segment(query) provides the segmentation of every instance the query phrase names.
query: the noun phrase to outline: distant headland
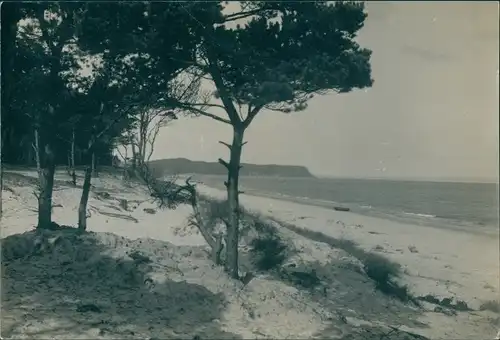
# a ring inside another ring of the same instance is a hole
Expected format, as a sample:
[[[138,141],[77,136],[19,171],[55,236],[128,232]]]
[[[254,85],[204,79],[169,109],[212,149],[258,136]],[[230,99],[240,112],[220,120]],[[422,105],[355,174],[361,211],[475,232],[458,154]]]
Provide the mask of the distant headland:
[[[157,176],[172,174],[187,174],[210,175],[227,175],[226,169],[219,162],[192,161],[184,158],[173,158],[171,159],[164,159],[149,161],[148,165],[152,172]],[[240,171],[240,176],[246,176],[287,177],[300,177],[315,178],[305,166],[284,165],[277,165],[273,164],[265,165],[242,163],[242,167]]]

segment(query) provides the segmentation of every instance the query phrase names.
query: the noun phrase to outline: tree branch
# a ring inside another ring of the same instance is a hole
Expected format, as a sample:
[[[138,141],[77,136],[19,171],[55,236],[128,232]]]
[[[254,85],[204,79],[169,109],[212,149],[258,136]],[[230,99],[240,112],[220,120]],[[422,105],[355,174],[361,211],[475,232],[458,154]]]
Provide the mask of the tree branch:
[[[115,149],[121,157],[125,163],[127,160],[126,161],[127,156],[126,155],[124,156],[121,151],[120,151],[118,147],[115,147]],[[126,147],[125,145],[125,149],[126,151]],[[123,144],[122,146],[124,146]]]
[[[221,158],[220,159],[219,157],[218,162],[228,169],[229,169],[229,164]]]
[[[242,122],[235,108],[227,89],[225,85],[217,63],[217,58],[213,51],[211,46],[208,43],[206,46],[207,56],[209,60],[209,64],[208,67],[213,80],[219,93],[221,101],[223,102],[225,109],[230,121],[232,126],[240,126]],[[207,32],[211,37],[213,33],[213,27],[209,28],[206,29],[212,31]]]
[[[231,121],[228,120],[215,115],[199,109],[190,106],[189,104],[185,105],[182,104],[177,102],[176,105],[180,108],[187,111],[191,111],[193,113],[208,117],[220,122],[231,125]]]
[[[243,127],[246,129],[251,123],[255,117],[260,111],[263,107],[263,105],[258,105],[251,109],[251,111],[249,106],[249,112],[246,119],[243,122]]]
[[[160,123],[158,123],[149,133],[146,141],[149,143],[150,149],[148,154],[145,160],[148,161],[151,159],[152,154],[154,151],[154,145],[160,129],[161,127]]]
[[[128,114],[130,110],[125,110],[112,121],[102,130],[93,138],[91,140],[88,147],[85,151],[88,152],[93,146],[97,140],[98,140],[110,129],[119,121],[124,118]],[[101,113],[104,109],[104,107],[102,104],[101,107]]]
[[[219,141],[219,143],[225,146],[231,150],[231,145],[222,141]]]
[[[218,104],[200,103],[195,103],[191,104],[192,103],[186,105],[199,106],[204,106],[209,107],[220,108],[224,110],[226,110],[227,109],[223,106]]]
[[[264,9],[260,8],[258,9],[257,9],[235,13],[224,16],[223,21],[224,23],[237,20],[246,18],[257,14],[263,10]]]

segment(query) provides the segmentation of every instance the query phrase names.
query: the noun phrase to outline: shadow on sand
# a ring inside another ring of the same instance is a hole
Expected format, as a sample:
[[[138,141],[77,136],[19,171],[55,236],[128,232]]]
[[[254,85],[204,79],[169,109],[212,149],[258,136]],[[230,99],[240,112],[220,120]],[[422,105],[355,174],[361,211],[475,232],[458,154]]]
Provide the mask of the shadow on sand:
[[[192,338],[197,335],[203,338],[234,339],[239,337],[221,330],[218,323],[225,303],[225,297],[221,294],[214,294],[204,287],[199,285],[169,280],[151,285],[146,277],[152,266],[145,261],[140,261],[116,252],[124,251],[120,239],[111,234],[79,233],[73,228],[54,231],[34,231],[8,237],[2,240],[2,288],[1,292],[2,318],[1,337],[6,338],[26,337],[35,338],[161,338]]]
[[[25,186],[37,188],[39,182],[36,174],[36,170],[31,170],[33,171],[33,175],[19,173],[12,171],[5,171],[3,175],[4,176],[3,180],[5,181],[6,185],[15,187],[17,186],[21,187]],[[55,178],[54,181],[54,188],[75,188],[82,189],[81,181],[82,183],[81,176],[76,176],[79,180],[79,184],[77,186],[73,186],[70,180],[62,180]],[[28,170],[26,169],[20,169],[23,170]]]

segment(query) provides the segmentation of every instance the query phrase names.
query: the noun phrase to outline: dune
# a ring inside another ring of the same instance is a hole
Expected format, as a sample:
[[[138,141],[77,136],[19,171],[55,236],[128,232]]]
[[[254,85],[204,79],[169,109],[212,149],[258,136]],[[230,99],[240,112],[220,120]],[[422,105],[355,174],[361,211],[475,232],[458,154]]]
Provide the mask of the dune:
[[[2,240],[2,338],[93,338],[97,339],[126,338],[164,339],[169,338],[326,338],[397,339],[494,338],[498,313],[478,310],[483,303],[498,298],[498,240],[484,235],[473,236],[460,232],[399,224],[313,206],[242,194],[241,201],[249,213],[245,218],[240,249],[242,274],[252,272],[251,280],[243,282],[232,280],[209,260],[208,248],[199,232],[188,223],[192,207],[180,204],[176,209],[158,209],[145,188],[137,183],[126,183],[116,174],[103,172],[94,182],[88,207],[88,232],[82,235],[69,228],[56,231],[33,231],[36,222],[35,172],[31,170],[7,171],[2,196],[4,213],[0,233]],[[376,253],[402,265],[401,284],[407,284],[415,296],[429,295],[463,301],[473,310],[458,311],[448,308],[446,314],[427,301],[419,307],[385,295],[367,273],[360,255]],[[59,225],[75,226],[81,188],[70,187],[68,175],[61,171],[56,174],[53,218]],[[266,271],[256,268],[252,240],[258,239],[264,231],[257,228],[257,219],[266,225],[286,247],[280,268]],[[226,196],[222,191],[198,184],[200,193],[215,200]]]

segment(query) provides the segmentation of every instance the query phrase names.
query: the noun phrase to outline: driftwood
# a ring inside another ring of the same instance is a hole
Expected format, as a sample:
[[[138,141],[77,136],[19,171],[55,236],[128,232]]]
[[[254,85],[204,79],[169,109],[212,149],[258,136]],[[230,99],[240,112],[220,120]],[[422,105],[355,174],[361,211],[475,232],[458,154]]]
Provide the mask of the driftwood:
[[[175,191],[171,190],[176,187],[175,180],[166,183],[162,181],[157,181],[155,177],[148,168],[146,164],[140,164],[138,169],[136,169],[136,175],[144,180],[153,198],[158,201],[160,208],[165,206],[170,207],[175,207],[178,203],[183,202],[189,203],[192,207],[193,211],[193,215],[190,221],[191,225],[196,226],[208,244],[211,248],[211,258],[217,265],[221,264],[221,254],[223,249],[222,234],[218,234],[213,236],[209,227],[204,221],[199,208],[199,204],[198,195],[194,184],[190,183],[191,177],[187,178],[184,186],[178,186]],[[183,191],[187,191],[188,195],[183,195]]]
[[[215,264],[220,265],[221,263],[221,255],[223,248],[222,238],[222,234],[220,232],[213,237],[208,227],[205,223],[202,217],[201,213],[199,209],[198,199],[198,195],[196,190],[195,185],[189,182],[191,178],[190,177],[185,180],[186,185],[179,188],[177,193],[183,190],[187,190],[190,195],[190,203],[193,209],[193,217],[190,222],[190,224],[196,226],[199,230],[202,235],[211,248],[211,257]]]

